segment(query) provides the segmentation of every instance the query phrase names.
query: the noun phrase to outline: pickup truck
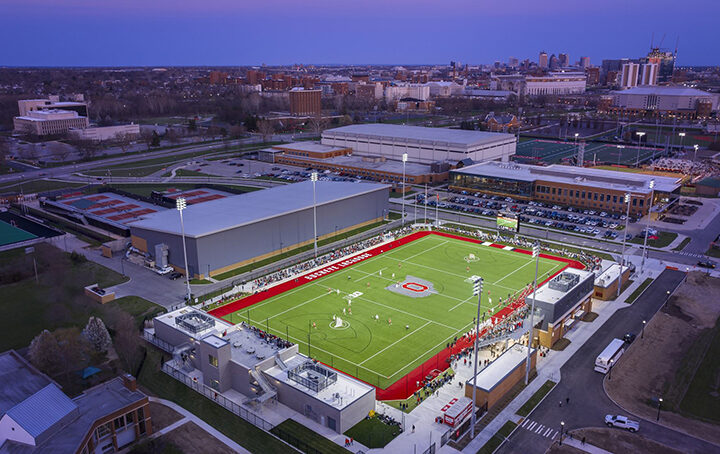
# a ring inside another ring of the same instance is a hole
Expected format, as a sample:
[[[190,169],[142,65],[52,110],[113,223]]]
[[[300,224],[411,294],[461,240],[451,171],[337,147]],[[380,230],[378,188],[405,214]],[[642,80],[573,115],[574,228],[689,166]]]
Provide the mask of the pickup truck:
[[[606,415],[605,422],[608,427],[616,427],[626,429],[633,433],[639,430],[639,422],[631,420],[624,416],[616,415]]]

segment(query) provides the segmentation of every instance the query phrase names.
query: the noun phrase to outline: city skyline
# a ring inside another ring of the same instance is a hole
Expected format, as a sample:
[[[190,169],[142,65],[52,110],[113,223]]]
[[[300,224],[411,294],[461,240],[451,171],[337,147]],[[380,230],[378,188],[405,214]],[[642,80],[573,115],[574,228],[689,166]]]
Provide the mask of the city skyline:
[[[719,64],[712,51],[712,21],[720,12],[720,4],[706,0],[691,0],[682,11],[676,11],[670,1],[638,1],[613,0],[600,6],[561,0],[540,6],[529,0],[515,0],[508,3],[495,0],[479,5],[464,0],[451,2],[442,8],[430,1],[411,2],[400,0],[388,5],[378,0],[369,0],[361,8],[340,2],[317,0],[298,5],[286,0],[278,0],[248,5],[224,0],[196,3],[159,0],[147,5],[137,0],[99,6],[86,0],[71,0],[58,5],[41,0],[1,0],[0,38],[15,45],[5,46],[0,52],[0,64],[7,66],[227,66],[320,64],[446,64],[451,60],[474,64],[490,64],[496,61],[507,62],[509,56],[536,62],[541,49],[551,54],[567,53],[571,64],[587,55],[595,66],[603,59],[637,58],[648,53],[653,35],[656,44],[673,51],[679,38],[678,66]]]

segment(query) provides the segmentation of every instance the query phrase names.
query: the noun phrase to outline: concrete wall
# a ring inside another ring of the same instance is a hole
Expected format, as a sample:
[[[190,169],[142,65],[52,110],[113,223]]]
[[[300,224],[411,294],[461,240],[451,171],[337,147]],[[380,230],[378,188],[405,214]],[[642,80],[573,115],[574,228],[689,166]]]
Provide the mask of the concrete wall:
[[[197,349],[199,368],[203,373],[203,378],[204,384],[221,392],[226,391],[232,387],[232,367],[230,362],[231,356],[231,345],[227,342],[218,349],[204,341],[199,341]],[[209,363],[209,354],[217,358],[218,366],[216,367]],[[214,379],[219,382],[216,388],[213,383]]]
[[[475,405],[482,408],[486,403],[489,410],[506,396],[506,394],[511,391],[514,386],[524,379],[525,375],[525,363],[524,361],[519,364],[509,373],[494,387],[490,390],[486,390],[478,388],[476,394],[476,398]],[[467,381],[465,387],[465,396],[472,399],[472,381]],[[537,357],[537,350],[533,350],[531,354],[531,371],[535,369]]]

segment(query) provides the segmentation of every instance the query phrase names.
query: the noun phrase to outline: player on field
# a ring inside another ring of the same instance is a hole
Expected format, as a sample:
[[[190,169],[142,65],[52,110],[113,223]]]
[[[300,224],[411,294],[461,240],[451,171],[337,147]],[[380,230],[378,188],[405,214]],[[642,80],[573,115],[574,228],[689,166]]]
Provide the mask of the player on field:
[[[388,325],[392,325],[392,321],[391,318],[388,318]]]

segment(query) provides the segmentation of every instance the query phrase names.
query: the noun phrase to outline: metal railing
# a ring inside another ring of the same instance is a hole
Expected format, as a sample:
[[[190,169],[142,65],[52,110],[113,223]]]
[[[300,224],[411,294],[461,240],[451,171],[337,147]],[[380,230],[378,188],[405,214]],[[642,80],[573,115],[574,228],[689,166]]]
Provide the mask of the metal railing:
[[[166,342],[147,331],[143,330],[143,339],[152,344],[166,352],[172,354],[176,348],[174,346]]]
[[[234,414],[246,421],[261,429],[269,432],[275,426],[263,418],[249,411],[223,395],[214,389],[189,377],[181,371],[166,362],[162,365],[162,370],[169,375],[205,397],[213,401]]]

